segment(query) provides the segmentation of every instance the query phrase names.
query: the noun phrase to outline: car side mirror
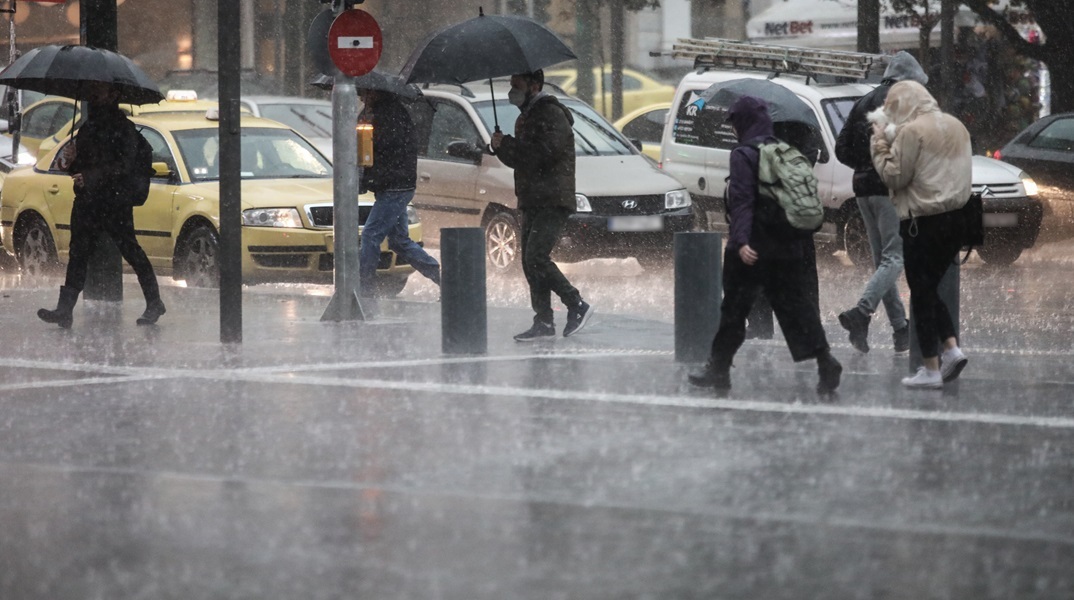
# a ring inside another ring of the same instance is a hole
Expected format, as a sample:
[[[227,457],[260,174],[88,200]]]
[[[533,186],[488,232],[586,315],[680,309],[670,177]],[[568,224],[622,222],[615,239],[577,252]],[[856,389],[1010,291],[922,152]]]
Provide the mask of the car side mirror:
[[[643,151],[643,144],[641,140],[639,139],[634,138],[630,138],[629,140],[632,145],[639,151]]]
[[[460,158],[478,164],[482,162],[483,150],[470,142],[461,140],[457,140],[449,143],[447,146],[447,151],[448,155],[456,158]]]
[[[162,162],[153,162],[152,167],[154,172],[153,175],[154,178],[170,178],[173,172],[166,162],[160,161]]]

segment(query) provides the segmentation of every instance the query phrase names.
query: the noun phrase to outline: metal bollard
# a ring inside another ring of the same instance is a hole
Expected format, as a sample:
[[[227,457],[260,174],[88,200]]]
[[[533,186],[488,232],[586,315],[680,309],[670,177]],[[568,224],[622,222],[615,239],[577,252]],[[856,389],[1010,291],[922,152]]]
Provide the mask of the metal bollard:
[[[466,228],[445,228],[441,230],[441,274],[442,352],[448,354],[487,354],[487,310],[486,287],[485,240],[483,228],[470,227]]]
[[[708,359],[713,339],[719,324],[722,295],[722,247],[720,234],[709,232],[684,232],[674,234],[675,292],[675,359],[680,362],[702,362]]]
[[[956,261],[950,266],[938,284],[938,294],[948,310],[956,333],[956,337],[960,337],[961,328],[960,323],[960,264]],[[909,373],[915,373],[917,369],[923,365],[923,358],[919,347],[913,315],[913,307],[911,302],[909,319],[910,339]]]

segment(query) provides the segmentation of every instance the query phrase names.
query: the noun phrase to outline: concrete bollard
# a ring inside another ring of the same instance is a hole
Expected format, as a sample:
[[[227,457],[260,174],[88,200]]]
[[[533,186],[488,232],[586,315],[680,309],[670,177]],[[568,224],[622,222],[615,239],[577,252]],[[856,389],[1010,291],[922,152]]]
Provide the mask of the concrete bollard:
[[[956,337],[960,337],[961,328],[960,323],[960,265],[956,260],[948,269],[940,281],[938,288],[939,295],[949,312],[956,333]],[[923,360],[918,341],[913,313],[913,307],[911,302],[909,318],[910,338],[909,372],[913,375],[919,367],[923,366]],[[942,352],[942,347],[938,350]]]
[[[446,354],[487,354],[487,318],[485,240],[483,228],[470,227],[466,228],[445,228],[441,230],[441,276],[442,351]]]
[[[709,358],[712,342],[719,323],[722,294],[722,247],[720,234],[709,232],[684,232],[674,234],[675,292],[675,359],[680,362],[703,362]]]

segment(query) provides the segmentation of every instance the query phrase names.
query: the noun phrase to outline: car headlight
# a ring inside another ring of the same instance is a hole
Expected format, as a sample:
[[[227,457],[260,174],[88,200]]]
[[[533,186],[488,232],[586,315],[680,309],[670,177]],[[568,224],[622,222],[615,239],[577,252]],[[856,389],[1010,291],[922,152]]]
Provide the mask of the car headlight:
[[[1035,181],[1026,173],[1024,171],[1019,174],[1019,177],[1024,187],[1025,193],[1028,196],[1036,196],[1039,192],[1039,188]]]
[[[420,222],[416,209],[412,206],[408,205],[406,211],[408,222],[411,226]]]
[[[576,208],[577,212],[592,212],[592,208],[589,201],[586,196],[580,194],[576,194]]]
[[[684,189],[667,192],[665,195],[665,209],[675,209],[688,207],[692,205],[691,195]]]
[[[260,209],[253,209],[242,211],[243,226],[264,227],[299,228],[303,227],[298,210],[294,208],[264,208]]]

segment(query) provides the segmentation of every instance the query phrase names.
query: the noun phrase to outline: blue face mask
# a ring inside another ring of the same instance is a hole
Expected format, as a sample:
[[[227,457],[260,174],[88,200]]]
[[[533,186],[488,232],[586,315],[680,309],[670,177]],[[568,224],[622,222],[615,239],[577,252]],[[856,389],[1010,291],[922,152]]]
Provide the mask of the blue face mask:
[[[508,94],[508,98],[510,103],[518,107],[520,107],[525,103],[527,96],[526,92],[523,90],[512,88]]]

